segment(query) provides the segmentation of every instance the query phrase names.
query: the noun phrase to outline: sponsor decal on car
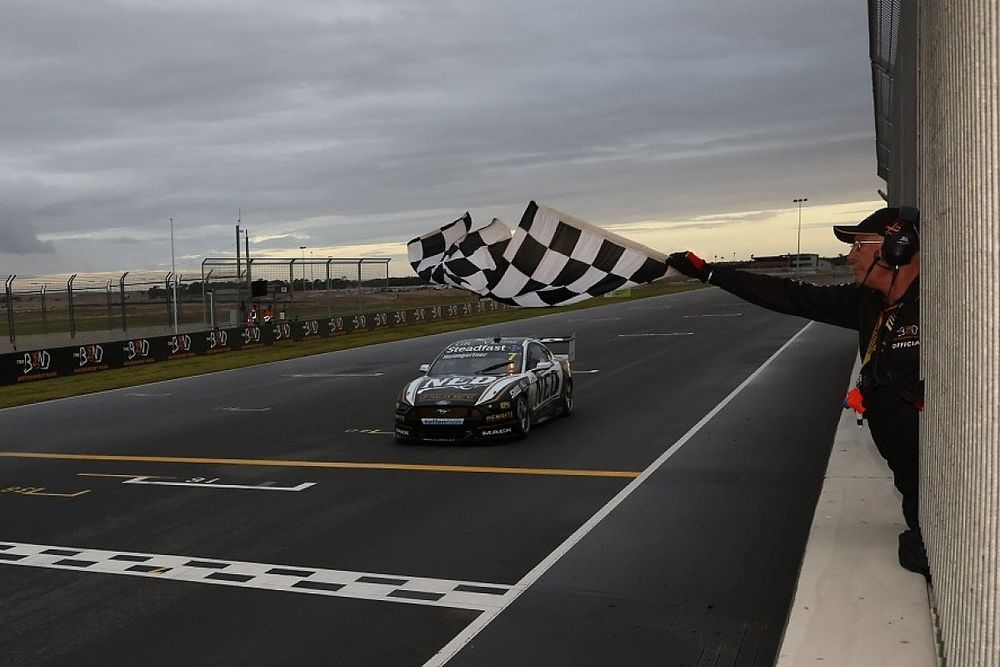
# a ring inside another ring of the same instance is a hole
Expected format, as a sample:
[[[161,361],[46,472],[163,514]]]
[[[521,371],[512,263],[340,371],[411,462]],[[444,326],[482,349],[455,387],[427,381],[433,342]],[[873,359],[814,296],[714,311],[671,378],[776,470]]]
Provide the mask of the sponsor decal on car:
[[[445,355],[452,355],[474,353],[483,353],[513,351],[520,351],[520,345],[514,344],[481,343],[474,345],[457,345],[449,346],[444,352]]]
[[[417,393],[422,393],[438,389],[453,389],[470,391],[474,389],[480,389],[484,386],[493,383],[498,378],[487,376],[454,376],[456,377],[438,378],[434,377],[426,379],[423,385],[419,388]]]
[[[486,418],[486,422],[495,422],[508,420],[512,420],[514,415],[512,411],[508,411],[504,412],[487,415]]]
[[[511,427],[504,427],[502,428],[498,428],[488,429],[481,431],[481,435],[485,436],[489,436],[509,434],[513,431]]]
[[[463,418],[421,418],[421,423],[425,425],[459,425],[463,424],[464,420]]]

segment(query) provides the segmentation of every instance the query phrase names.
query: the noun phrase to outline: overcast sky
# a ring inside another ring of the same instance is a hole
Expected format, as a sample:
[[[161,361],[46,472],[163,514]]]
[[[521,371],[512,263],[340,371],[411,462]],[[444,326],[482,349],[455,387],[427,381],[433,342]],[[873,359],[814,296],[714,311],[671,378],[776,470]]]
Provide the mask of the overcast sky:
[[[401,256],[407,240],[470,211],[478,227],[497,215],[513,226],[531,198],[669,252],[690,245],[727,255],[795,251],[795,197],[809,197],[803,216],[803,251],[838,251],[827,225],[876,208],[875,148],[865,2],[808,0],[573,0],[526,2],[522,0],[204,1],[0,0],[0,275],[170,268],[169,218],[174,218],[177,264],[196,269],[204,256],[232,255],[238,209],[255,255],[350,254],[396,254],[394,274],[410,273]]]

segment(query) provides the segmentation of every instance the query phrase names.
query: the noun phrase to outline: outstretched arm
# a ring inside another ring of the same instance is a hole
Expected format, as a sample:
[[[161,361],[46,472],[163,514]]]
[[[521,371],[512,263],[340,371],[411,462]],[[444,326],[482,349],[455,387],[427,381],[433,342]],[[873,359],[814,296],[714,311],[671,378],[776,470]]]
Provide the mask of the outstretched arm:
[[[685,251],[671,254],[667,260],[668,265],[685,275],[713,284],[752,303],[777,312],[804,317],[814,320],[852,329],[858,329],[858,303],[863,293],[862,289],[852,285],[817,286],[790,279],[738,270],[728,267],[709,264],[693,253]]]

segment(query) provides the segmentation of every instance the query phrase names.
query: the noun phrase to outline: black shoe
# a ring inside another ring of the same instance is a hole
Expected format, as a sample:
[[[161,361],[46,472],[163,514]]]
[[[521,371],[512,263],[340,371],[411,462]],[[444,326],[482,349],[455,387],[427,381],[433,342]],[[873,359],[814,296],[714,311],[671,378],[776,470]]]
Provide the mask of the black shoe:
[[[900,565],[907,570],[923,575],[927,581],[932,581],[921,531],[911,529],[899,534],[898,558]]]

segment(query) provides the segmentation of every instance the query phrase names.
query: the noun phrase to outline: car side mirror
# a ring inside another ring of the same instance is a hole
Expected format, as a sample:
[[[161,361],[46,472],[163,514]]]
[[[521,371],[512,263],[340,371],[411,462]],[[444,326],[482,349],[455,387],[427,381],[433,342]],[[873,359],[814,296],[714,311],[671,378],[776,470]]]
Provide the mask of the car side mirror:
[[[424,363],[426,364],[421,364],[419,367],[419,371],[423,373],[425,373],[430,370],[428,369],[430,368],[430,364]]]
[[[537,363],[533,370],[539,371],[544,370],[550,369],[554,366],[554,362],[547,360],[542,360]]]

